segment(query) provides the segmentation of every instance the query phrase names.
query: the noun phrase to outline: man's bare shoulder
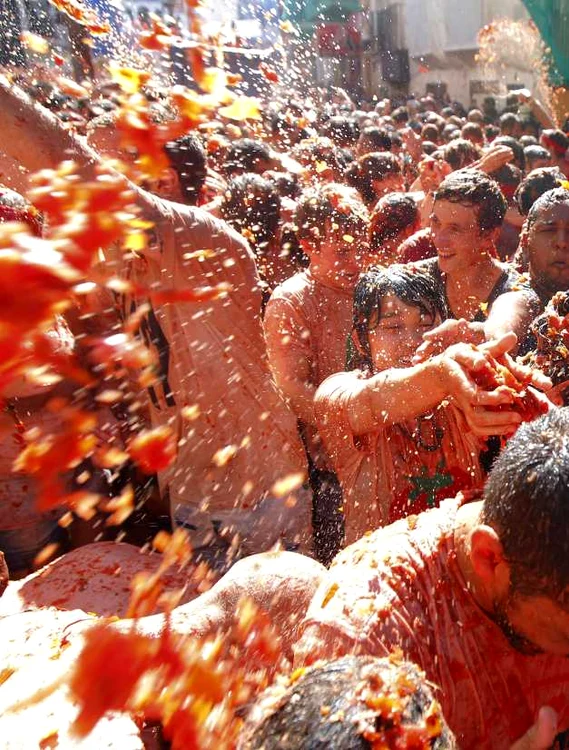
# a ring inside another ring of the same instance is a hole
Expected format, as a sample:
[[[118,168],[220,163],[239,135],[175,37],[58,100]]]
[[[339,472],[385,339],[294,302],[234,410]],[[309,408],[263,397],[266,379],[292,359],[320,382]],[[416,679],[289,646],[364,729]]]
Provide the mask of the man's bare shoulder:
[[[313,284],[309,274],[305,271],[301,271],[296,273],[277,286],[274,290],[269,301],[268,306],[280,300],[289,301],[300,303],[309,297]]]

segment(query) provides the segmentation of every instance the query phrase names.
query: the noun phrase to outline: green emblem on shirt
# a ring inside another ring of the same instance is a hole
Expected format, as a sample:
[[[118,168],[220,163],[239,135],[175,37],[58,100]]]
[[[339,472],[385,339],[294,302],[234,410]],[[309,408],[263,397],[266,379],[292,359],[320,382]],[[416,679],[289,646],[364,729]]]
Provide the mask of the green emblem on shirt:
[[[427,495],[427,505],[433,508],[436,504],[436,495],[438,491],[452,486],[454,481],[453,476],[449,473],[444,471],[446,468],[444,458],[436,465],[435,474],[429,476],[427,467],[423,466],[418,476],[410,476],[406,477],[410,482],[413,487],[408,496],[410,501],[414,502],[423,495]]]

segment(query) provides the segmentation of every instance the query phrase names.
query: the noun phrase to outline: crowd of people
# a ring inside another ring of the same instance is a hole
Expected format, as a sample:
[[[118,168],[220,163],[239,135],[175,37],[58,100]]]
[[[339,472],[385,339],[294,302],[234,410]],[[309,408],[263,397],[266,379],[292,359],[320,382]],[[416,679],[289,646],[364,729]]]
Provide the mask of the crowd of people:
[[[513,96],[503,115],[424,97],[354,103],[343,90],[288,92],[275,78],[272,98],[238,117],[219,110],[150,154],[151,133],[176,122],[180,91],[152,78],[136,86],[138,120],[124,111],[126,75],[64,88],[58,75],[20,69],[0,79],[0,223],[18,223],[31,244],[45,236],[54,217],[35,206],[29,178],[40,170],[65,168],[78,183],[93,184],[110,174],[131,196],[145,240],[126,250],[113,242],[101,245],[89,281],[41,332],[44,348],[62,370],[22,370],[2,386],[3,414],[0,435],[0,550],[8,568],[0,577],[0,631],[7,649],[0,674],[0,726],[8,747],[42,747],[56,716],[61,747],[74,718],[68,694],[46,708],[44,698],[28,702],[18,676],[44,670],[52,641],[82,640],[88,627],[114,615],[109,632],[130,632],[130,577],[161,570],[161,553],[148,550],[158,533],[181,534],[191,548],[191,566],[171,572],[166,588],[182,590],[171,612],[137,618],[136,632],[157,639],[170,630],[183,637],[235,636],[235,619],[246,596],[271,625],[279,646],[268,671],[272,687],[236,708],[242,748],[480,748],[530,750],[564,747],[569,726],[569,417],[563,408],[569,395],[569,137],[527,90]],[[90,411],[95,442],[80,461],[62,465],[58,480],[72,496],[99,498],[87,514],[76,505],[45,505],[43,478],[26,474],[19,456],[40,434],[58,440],[72,404]],[[186,741],[132,727],[126,703],[92,741],[98,747],[194,747]],[[162,430],[174,440],[170,460],[146,470],[127,454],[138,435]],[[132,330],[148,355],[134,367],[107,367],[111,344]],[[118,528],[105,524],[105,509],[128,491],[135,497],[134,510]],[[258,667],[259,652],[236,638],[231,657],[251,671]],[[155,291],[215,288],[221,292],[184,302]],[[100,461],[100,446],[120,459]],[[88,385],[77,377],[78,366],[91,376]],[[77,238],[85,224],[77,214]]]

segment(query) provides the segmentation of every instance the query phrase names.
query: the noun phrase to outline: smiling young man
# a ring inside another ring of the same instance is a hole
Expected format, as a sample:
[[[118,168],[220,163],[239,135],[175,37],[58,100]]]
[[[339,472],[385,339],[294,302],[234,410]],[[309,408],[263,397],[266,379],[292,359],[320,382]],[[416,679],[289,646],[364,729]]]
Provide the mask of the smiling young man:
[[[569,410],[557,408],[536,421],[522,426],[497,460],[486,485],[482,501],[464,504],[459,498],[447,501],[438,508],[365,536],[338,556],[312,601],[297,650],[301,663],[351,654],[382,656],[400,650],[405,658],[417,663],[437,687],[444,713],[461,749],[480,748],[506,750],[538,720],[539,731],[549,735],[541,742],[519,744],[519,748],[544,749],[552,746],[554,733],[569,728]]]
[[[514,269],[498,260],[495,245],[508,207],[497,183],[481,172],[474,169],[465,169],[451,174],[441,184],[436,192],[430,221],[431,235],[437,251],[437,257],[418,263],[435,278],[445,301],[445,318],[464,319],[470,322],[484,323],[487,338],[496,338],[512,331],[522,338],[538,308],[538,302],[531,290],[524,288],[519,275]]]

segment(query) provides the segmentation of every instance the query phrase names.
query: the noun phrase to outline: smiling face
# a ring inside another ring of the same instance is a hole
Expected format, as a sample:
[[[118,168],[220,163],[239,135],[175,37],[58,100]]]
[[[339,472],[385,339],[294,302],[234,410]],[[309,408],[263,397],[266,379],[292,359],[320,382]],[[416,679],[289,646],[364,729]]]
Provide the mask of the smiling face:
[[[433,239],[437,252],[440,270],[451,275],[468,274],[469,269],[481,262],[488,254],[489,248],[493,243],[494,232],[481,232],[475,207],[443,200],[436,200],[430,218],[430,226]]]
[[[330,286],[347,291],[352,291],[360,275],[365,269],[368,263],[369,253],[369,247],[367,233],[367,223],[363,221],[353,220],[342,221],[341,226],[327,219],[322,238],[316,241],[310,240],[301,240],[302,248],[310,258],[310,271],[312,276]]]
[[[522,242],[528,256],[530,277],[537,287],[543,289],[545,294],[551,297],[555,292],[569,290],[569,201],[555,204],[541,212],[531,225]]]
[[[393,293],[384,296],[381,303],[381,316],[375,326],[370,325],[370,329],[368,334],[374,372],[380,372],[391,367],[406,367],[411,365],[413,355],[422,342],[422,336],[440,322],[438,316],[434,317],[421,311],[419,307],[406,304]]]

